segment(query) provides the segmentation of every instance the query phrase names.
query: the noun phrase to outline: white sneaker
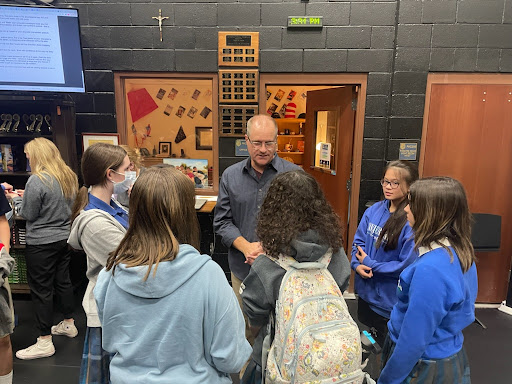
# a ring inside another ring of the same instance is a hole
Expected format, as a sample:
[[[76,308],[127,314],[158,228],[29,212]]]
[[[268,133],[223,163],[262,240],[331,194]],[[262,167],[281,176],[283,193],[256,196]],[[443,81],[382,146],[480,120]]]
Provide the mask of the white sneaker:
[[[20,350],[16,352],[16,357],[19,359],[26,360],[42,358],[51,356],[55,353],[55,349],[51,338],[42,339],[40,336],[37,340],[36,344],[32,345],[25,349]]]
[[[56,325],[51,327],[51,334],[54,335],[64,335],[70,338],[74,338],[78,335],[78,331],[76,327],[73,322],[69,322],[61,321],[60,323]]]

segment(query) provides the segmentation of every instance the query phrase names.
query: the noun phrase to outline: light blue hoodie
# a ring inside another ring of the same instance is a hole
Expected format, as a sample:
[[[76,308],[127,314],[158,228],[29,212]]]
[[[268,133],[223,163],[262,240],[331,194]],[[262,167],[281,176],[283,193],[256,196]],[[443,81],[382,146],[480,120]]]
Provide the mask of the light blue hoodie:
[[[94,291],[103,332],[103,349],[115,354],[110,366],[111,384],[128,383],[148,384],[161,383],[214,384],[232,382],[229,373],[238,372],[249,358],[252,349],[246,340],[244,320],[237,300],[222,270],[209,256],[201,254],[190,245],[185,244],[180,246],[177,259],[160,263],[154,277],[152,272],[144,283],[143,278],[147,271],[147,266],[128,268],[124,265],[117,266],[113,276],[112,271],[101,270]]]

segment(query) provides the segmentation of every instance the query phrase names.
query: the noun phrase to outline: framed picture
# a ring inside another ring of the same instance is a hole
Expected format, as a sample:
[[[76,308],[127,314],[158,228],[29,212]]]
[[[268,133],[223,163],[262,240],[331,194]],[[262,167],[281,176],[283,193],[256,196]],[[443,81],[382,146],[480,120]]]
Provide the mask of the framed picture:
[[[213,140],[213,134],[212,127],[197,127],[195,128],[196,134],[196,150],[212,150]]]
[[[211,187],[208,178],[209,168],[207,159],[195,159],[173,158],[164,158],[162,163],[171,165],[175,168],[189,177],[194,183],[196,188],[206,188]]]
[[[119,134],[105,133],[82,133],[82,138],[83,152],[91,145],[95,143],[105,143],[115,145],[119,145]]]
[[[163,157],[170,157],[171,155],[171,142],[159,142],[159,154]]]

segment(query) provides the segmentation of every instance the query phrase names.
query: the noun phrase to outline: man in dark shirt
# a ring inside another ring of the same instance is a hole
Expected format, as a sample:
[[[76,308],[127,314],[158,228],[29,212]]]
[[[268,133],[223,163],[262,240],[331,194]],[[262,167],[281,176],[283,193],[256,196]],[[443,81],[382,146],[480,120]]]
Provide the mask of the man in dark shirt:
[[[229,167],[223,172],[219,188],[219,194],[215,210],[214,225],[216,233],[220,235],[223,243],[228,249],[228,260],[231,273],[232,286],[241,307],[240,286],[242,282],[249,273],[250,266],[259,254],[263,252],[255,232],[257,216],[271,181],[279,173],[299,169],[301,168],[296,165],[280,158],[276,155],[277,145],[277,124],[272,118],[266,115],[256,115],[247,122],[247,133],[245,137],[250,158],[244,160]],[[253,338],[246,321],[246,336],[251,343]]]

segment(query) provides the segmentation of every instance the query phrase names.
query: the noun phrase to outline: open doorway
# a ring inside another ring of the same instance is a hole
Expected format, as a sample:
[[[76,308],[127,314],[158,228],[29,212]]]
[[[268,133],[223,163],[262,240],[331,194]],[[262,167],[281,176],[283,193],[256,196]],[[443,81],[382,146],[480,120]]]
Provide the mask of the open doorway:
[[[345,249],[350,252],[350,245],[357,229],[362,153],[367,74],[268,74],[260,73],[260,93],[259,106],[260,110],[274,116],[278,122],[278,155],[301,166],[304,170],[314,176],[321,185],[327,198],[341,218],[345,227],[343,238]]]

